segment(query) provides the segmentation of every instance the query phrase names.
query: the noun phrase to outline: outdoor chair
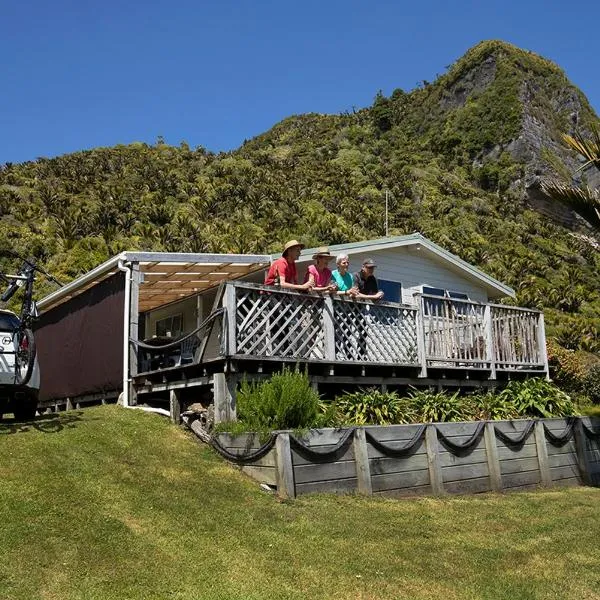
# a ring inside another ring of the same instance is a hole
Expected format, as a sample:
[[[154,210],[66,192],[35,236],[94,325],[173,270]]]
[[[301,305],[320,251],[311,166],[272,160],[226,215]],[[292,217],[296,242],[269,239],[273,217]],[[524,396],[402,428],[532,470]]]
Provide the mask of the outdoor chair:
[[[188,364],[194,362],[196,350],[200,344],[200,340],[196,334],[188,336],[183,339],[180,345],[180,355],[178,365]]]

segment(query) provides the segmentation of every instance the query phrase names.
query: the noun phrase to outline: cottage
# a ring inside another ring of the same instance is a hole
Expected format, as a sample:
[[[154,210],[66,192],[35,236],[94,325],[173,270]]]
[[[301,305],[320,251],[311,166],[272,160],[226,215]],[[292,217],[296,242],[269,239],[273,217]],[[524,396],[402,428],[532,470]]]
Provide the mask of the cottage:
[[[515,291],[417,233],[329,247],[332,254],[347,253],[353,270],[358,270],[365,257],[373,258],[378,264],[377,276],[386,298],[376,303],[321,294],[291,292],[262,286],[265,270],[275,256],[124,252],[39,301],[41,317],[36,333],[42,371],[41,403],[53,406],[116,398],[122,391],[126,403],[170,404],[174,413],[195,401],[215,402],[216,420],[235,418],[235,389],[241,378],[262,378],[290,363],[305,367],[314,386],[324,393],[341,386],[370,385],[400,387],[410,385],[446,387],[497,386],[513,377],[548,376],[543,315],[537,311],[497,303],[513,296]],[[304,250],[297,264],[301,276],[312,259],[313,249]]]

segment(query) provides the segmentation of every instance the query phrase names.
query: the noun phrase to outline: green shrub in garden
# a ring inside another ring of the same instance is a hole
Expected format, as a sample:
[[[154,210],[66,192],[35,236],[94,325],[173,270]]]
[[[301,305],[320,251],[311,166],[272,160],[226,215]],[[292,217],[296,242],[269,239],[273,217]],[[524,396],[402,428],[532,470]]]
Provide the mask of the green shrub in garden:
[[[285,429],[300,429],[318,426],[321,422],[321,414],[319,408],[319,395],[311,386],[306,374],[301,372],[284,368],[281,373],[273,375],[270,380],[258,383],[249,383],[244,380],[237,393],[237,412],[238,420],[242,422],[248,431],[259,431]]]
[[[490,391],[486,393],[473,394],[469,396],[475,413],[474,417],[478,420],[508,420],[520,417],[515,403],[510,399]]]
[[[587,372],[582,381],[581,391],[595,404],[600,404],[600,364],[594,364]]]
[[[475,416],[475,409],[471,398],[464,396],[460,396],[458,391],[450,395],[445,391],[434,392],[429,390],[421,390],[413,389],[410,393],[409,397],[417,413],[419,422],[451,422],[472,420]]]
[[[524,417],[541,417],[545,418],[569,416],[577,413],[575,405],[569,396],[552,383],[544,379],[538,378],[533,378],[522,381],[511,381],[505,389],[500,392],[499,397],[504,401],[514,404],[519,416]]]
[[[361,389],[355,392],[336,397],[334,404],[336,415],[337,425],[384,425],[410,423],[415,422],[417,415],[409,398],[402,398],[395,392],[385,392],[372,388],[367,389]]]

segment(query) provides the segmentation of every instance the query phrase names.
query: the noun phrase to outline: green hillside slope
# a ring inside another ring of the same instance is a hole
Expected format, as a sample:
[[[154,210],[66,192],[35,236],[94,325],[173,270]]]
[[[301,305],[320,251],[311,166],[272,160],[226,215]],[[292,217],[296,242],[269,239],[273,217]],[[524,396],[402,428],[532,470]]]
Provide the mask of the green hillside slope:
[[[0,168],[0,248],[7,247],[35,256],[57,275],[67,281],[123,249],[224,252],[262,252],[279,250],[284,239],[300,237],[309,245],[340,243],[381,236],[385,231],[383,212],[385,191],[390,197],[390,235],[418,231],[517,290],[517,304],[545,309],[550,332],[565,346],[597,352],[600,348],[599,254],[582,233],[588,233],[569,211],[548,202],[539,192],[539,182],[549,171],[548,161],[572,172],[578,162],[561,144],[559,134],[598,119],[581,92],[571,85],[559,67],[541,57],[502,42],[488,41],[475,46],[434,82],[426,82],[411,92],[396,90],[388,98],[378,93],[371,107],[338,115],[307,114],[290,117],[231,153],[214,155],[199,147],[136,144],[99,149]]]
[[[111,405],[44,416],[29,424],[0,422],[0,597],[15,600],[199,600],[393,598],[554,598],[558,589],[564,599],[593,598],[598,591],[600,566],[597,544],[600,528],[597,512],[600,490],[589,488],[479,497],[401,500],[326,496],[304,497],[292,502],[281,502],[163,417]]]

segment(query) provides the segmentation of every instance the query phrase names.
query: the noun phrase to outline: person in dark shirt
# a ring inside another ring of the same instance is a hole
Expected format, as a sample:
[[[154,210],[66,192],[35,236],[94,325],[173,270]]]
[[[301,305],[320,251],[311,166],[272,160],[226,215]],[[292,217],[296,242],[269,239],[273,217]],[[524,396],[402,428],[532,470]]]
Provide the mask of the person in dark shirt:
[[[374,275],[374,271],[376,267],[376,263],[372,259],[368,258],[363,262],[361,270],[353,275],[355,288],[358,288],[359,293],[355,298],[362,299],[380,300],[383,296],[384,292],[379,290],[377,279]]]

